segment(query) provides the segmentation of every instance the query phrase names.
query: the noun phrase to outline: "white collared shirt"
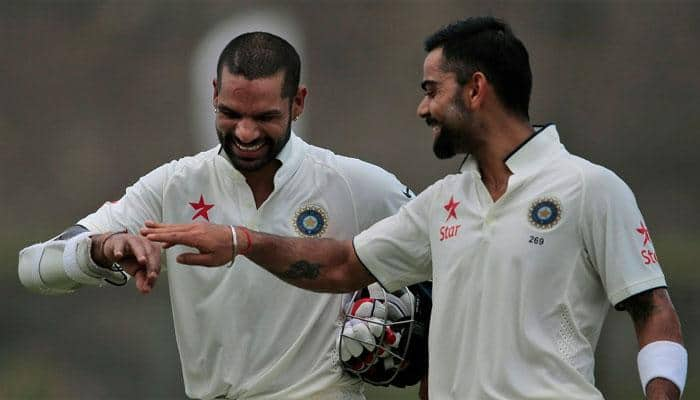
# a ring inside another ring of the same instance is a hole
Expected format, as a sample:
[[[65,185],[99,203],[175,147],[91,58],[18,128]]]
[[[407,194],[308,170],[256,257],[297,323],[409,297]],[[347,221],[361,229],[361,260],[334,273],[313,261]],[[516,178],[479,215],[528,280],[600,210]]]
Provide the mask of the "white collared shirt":
[[[594,352],[609,305],[615,305],[634,294],[666,284],[643,219],[631,190],[611,171],[568,153],[560,143],[555,126],[549,125],[517,149],[505,162],[512,173],[506,192],[495,203],[482,181],[476,162],[471,156],[464,163],[461,174],[448,176],[434,184],[393,216],[380,222],[353,239],[359,258],[388,290],[429,279],[433,279],[433,309],[430,332],[429,398],[437,399],[601,399],[601,394],[594,386]]]
[[[243,257],[238,257],[232,268],[206,268],[177,265],[176,255],[192,249],[177,246],[166,251],[167,274],[172,304],[176,337],[181,359],[186,392],[189,397],[206,399],[222,396],[250,399],[307,399],[318,393],[356,394],[361,390],[358,381],[341,373],[335,346],[343,296],[310,292],[288,285]],[[380,168],[359,160],[335,155],[330,151],[309,145],[292,133],[291,139],[278,156],[282,163],[274,178],[274,191],[258,210],[245,179],[218,148],[163,165],[142,178],[116,203],[106,203],[97,212],[77,222],[95,233],[125,229],[137,234],[146,219],[173,223],[206,222],[246,226],[250,228],[284,236],[315,236],[349,239],[375,222],[393,213],[413,195],[392,175]]]

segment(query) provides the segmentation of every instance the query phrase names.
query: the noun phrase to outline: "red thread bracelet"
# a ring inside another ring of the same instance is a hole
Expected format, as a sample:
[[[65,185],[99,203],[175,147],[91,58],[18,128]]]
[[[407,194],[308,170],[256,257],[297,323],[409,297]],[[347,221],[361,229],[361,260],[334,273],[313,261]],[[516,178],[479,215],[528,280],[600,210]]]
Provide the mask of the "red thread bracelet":
[[[239,252],[239,254],[244,255],[248,253],[251,250],[252,246],[252,241],[251,236],[247,228],[243,227],[239,227],[245,236],[246,236],[247,242],[246,248]]]

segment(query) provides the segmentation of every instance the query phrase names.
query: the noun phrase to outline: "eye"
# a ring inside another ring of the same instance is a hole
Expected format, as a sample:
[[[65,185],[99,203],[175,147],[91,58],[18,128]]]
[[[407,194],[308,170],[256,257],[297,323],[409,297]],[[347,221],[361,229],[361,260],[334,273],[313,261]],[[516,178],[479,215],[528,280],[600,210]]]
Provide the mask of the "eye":
[[[435,85],[431,84],[430,85],[426,85],[426,87],[424,87],[423,93],[425,97],[432,99],[433,98],[437,95],[437,89]]]
[[[267,123],[276,121],[282,117],[280,114],[274,113],[269,113],[267,114],[261,114],[257,116],[255,118],[258,122],[263,123]]]
[[[240,119],[241,115],[237,112],[233,110],[226,108],[221,107],[220,109],[219,107],[219,114],[228,119]]]

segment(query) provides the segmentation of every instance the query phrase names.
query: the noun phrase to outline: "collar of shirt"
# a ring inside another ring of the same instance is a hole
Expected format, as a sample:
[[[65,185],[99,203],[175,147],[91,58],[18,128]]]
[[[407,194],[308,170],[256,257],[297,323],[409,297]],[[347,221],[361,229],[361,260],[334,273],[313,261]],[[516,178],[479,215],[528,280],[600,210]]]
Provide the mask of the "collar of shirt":
[[[292,131],[290,134],[290,138],[280,152],[275,158],[282,163],[281,167],[275,172],[274,183],[276,188],[281,186],[281,184],[290,178],[297,170],[301,164],[305,151],[305,145],[307,144]],[[218,156],[224,159],[231,168],[233,177],[238,181],[245,182],[245,177],[233,165],[226,152],[220,150]]]
[[[550,161],[552,156],[559,151],[563,149],[555,124],[548,124],[548,125],[537,127],[534,133],[514,150],[505,160],[507,167],[512,171],[514,175],[527,175],[539,169]],[[468,155],[460,168],[460,172],[475,171],[478,173],[478,165],[475,158],[471,155]]]

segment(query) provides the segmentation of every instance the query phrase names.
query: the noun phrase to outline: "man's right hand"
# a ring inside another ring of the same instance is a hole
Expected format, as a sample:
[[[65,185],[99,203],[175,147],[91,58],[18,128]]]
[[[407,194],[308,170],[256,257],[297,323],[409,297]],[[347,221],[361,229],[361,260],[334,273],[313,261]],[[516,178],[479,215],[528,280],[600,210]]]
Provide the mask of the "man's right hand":
[[[111,233],[92,235],[91,256],[97,265],[108,269],[116,261],[125,271],[136,279],[136,288],[143,294],[149,293],[153,288],[160,272],[160,259],[162,246],[141,236],[124,233]]]

